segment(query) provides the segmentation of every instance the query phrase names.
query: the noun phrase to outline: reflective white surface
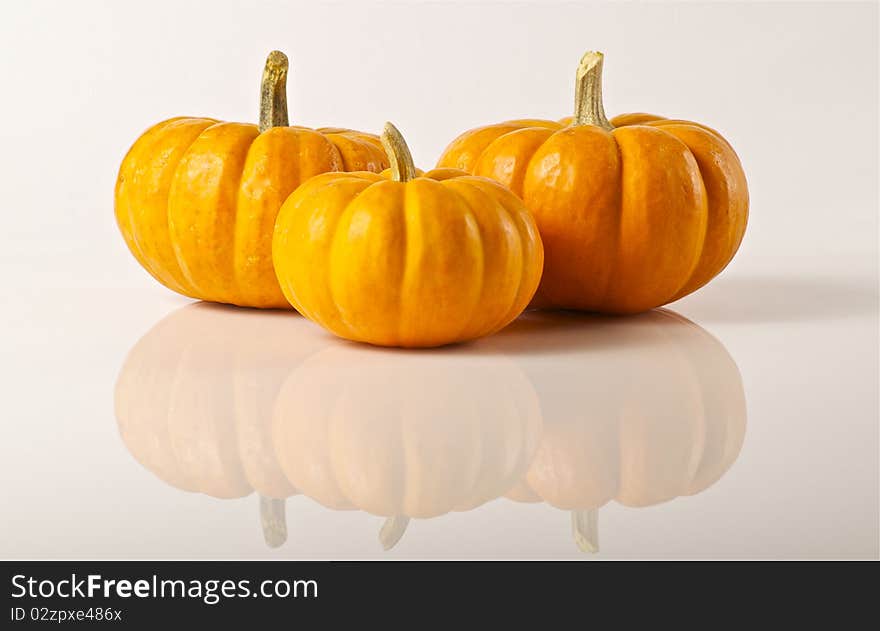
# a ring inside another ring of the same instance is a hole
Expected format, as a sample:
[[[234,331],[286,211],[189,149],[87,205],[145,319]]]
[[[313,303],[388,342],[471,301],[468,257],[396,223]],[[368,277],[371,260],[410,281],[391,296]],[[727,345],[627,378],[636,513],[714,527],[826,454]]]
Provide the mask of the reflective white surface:
[[[381,349],[340,341],[294,313],[255,311],[188,302],[158,290],[145,292],[58,292],[53,296],[29,294],[16,310],[15,333],[5,337],[8,412],[3,428],[1,557],[77,558],[636,558],[877,557],[877,364],[875,303],[869,288],[848,290],[848,313],[799,314],[797,283],[785,285],[794,305],[770,304],[759,283],[730,277],[678,305],[682,313],[704,314],[705,328],[667,309],[620,320],[565,313],[528,313],[496,336],[458,347],[416,352]],[[740,298],[740,324],[719,311],[718,300],[735,297],[740,284],[754,286],[755,299]]]

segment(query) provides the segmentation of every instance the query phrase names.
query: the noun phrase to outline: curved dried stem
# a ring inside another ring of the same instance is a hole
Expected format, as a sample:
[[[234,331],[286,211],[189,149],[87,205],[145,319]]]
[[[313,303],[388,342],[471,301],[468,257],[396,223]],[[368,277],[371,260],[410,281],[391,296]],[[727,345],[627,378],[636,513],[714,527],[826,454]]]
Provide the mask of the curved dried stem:
[[[273,127],[288,126],[288,111],[286,85],[289,64],[287,56],[283,53],[276,50],[269,54],[266,61],[262,78],[259,123],[259,131],[263,132]]]
[[[391,167],[392,176],[395,181],[406,182],[416,177],[416,170],[411,153],[400,131],[391,123],[387,121],[381,136],[381,142],[388,156]]]
[[[601,52],[589,51],[582,58],[577,71],[575,97],[575,109],[573,125],[594,125],[609,131],[614,128],[605,115],[602,94],[602,72],[604,56]]]

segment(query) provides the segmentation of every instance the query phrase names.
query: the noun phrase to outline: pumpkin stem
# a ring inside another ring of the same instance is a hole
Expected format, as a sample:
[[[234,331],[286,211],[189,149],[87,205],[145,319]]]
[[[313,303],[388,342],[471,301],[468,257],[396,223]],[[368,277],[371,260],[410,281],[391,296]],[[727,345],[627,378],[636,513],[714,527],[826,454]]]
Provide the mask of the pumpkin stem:
[[[384,550],[389,550],[397,544],[404,534],[410,520],[408,516],[396,515],[386,519],[381,528],[379,534],[379,540]]]
[[[406,182],[416,177],[416,171],[413,159],[410,151],[400,131],[390,122],[386,122],[381,138],[382,144],[388,156],[391,167],[393,181]]]
[[[605,115],[602,96],[602,72],[604,55],[600,52],[590,51],[582,57],[576,74],[575,107],[573,125],[591,125],[598,126],[608,131],[615,129]]]
[[[265,541],[270,548],[278,548],[286,542],[287,538],[286,510],[286,501],[283,499],[268,498],[260,495],[259,499],[261,524]]]
[[[595,553],[599,551],[598,533],[598,509],[572,511],[571,515],[573,536],[576,543],[581,550],[588,553]]]
[[[276,50],[269,54],[266,61],[262,78],[259,123],[259,129],[261,133],[273,127],[288,126],[288,111],[286,89],[286,83],[289,64],[287,56],[283,53]]]

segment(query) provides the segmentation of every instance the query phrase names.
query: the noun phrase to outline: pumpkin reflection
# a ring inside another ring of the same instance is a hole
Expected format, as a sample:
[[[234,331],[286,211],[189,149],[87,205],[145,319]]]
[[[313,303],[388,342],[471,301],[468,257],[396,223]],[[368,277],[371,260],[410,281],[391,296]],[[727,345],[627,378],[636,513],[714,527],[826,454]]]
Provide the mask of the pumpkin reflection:
[[[524,475],[540,441],[541,427],[537,396],[518,366],[503,357],[463,358],[451,352],[394,351],[360,347],[330,338],[302,318],[281,313],[245,312],[201,303],[181,309],[158,324],[130,351],[116,386],[116,410],[121,436],[134,457],[162,480],[178,488],[226,499],[260,493],[265,540],[274,547],[286,539],[283,499],[298,491],[333,509],[358,509],[389,518],[380,533],[380,542],[388,549],[401,538],[410,517],[427,518],[453,511],[466,511],[505,494]]]
[[[161,321],[132,348],[119,374],[115,392],[116,415],[121,437],[135,459],[167,483],[182,490],[202,493],[222,499],[241,498],[255,491],[260,495],[261,518],[268,546],[277,547],[287,538],[283,499],[297,493],[279,467],[269,433],[272,405],[276,393],[292,367],[320,345],[315,336],[296,334],[305,324],[302,318],[282,312],[249,312],[202,302],[180,309]]]
[[[386,549],[399,541],[411,518],[430,518],[453,511],[466,511],[503,496],[521,502],[541,502],[571,512],[575,540],[584,551],[598,549],[597,509],[613,500],[627,506],[648,506],[701,492],[722,477],[738,456],[745,434],[746,405],[738,369],[723,345],[701,328],[672,312],[661,310],[624,319],[546,312],[526,314],[501,333],[473,344],[429,351],[406,351],[359,346],[333,338],[299,316],[281,312],[243,311],[204,303],[185,307],[160,322],[133,347],[121,371],[116,388],[116,410],[121,436],[134,458],[164,481],[180,489],[228,499],[258,493],[266,542],[275,547],[286,539],[284,498],[299,492],[333,510],[361,510],[387,518],[379,536]]]
[[[385,351],[348,345],[327,350],[304,362],[283,385],[276,404],[273,433],[279,460],[290,481],[304,493],[332,509],[357,509],[392,518],[379,536],[386,549],[397,542],[410,517],[430,518],[454,511],[470,510],[504,494],[525,474],[541,437],[541,424],[537,398],[530,383],[515,365],[503,357],[464,357],[454,352]]]
[[[574,535],[579,546],[588,551],[598,550],[597,509],[612,500],[629,507],[645,507],[703,491],[718,480],[735,461],[744,440],[746,421],[745,398],[737,366],[721,343],[698,326],[671,311],[658,310],[624,320],[563,314],[531,314],[516,324],[505,343],[540,346],[542,338],[558,349],[575,349],[576,360],[533,363],[528,371],[541,400],[544,429],[541,445],[522,482],[506,496],[520,502],[543,502],[571,512]]]

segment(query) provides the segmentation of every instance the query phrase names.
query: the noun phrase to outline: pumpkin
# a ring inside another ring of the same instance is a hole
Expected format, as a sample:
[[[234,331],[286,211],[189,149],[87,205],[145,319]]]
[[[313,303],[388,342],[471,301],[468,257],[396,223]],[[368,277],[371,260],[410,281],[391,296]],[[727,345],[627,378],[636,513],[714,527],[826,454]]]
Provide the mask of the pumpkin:
[[[286,98],[287,57],[276,50],[268,56],[263,77],[259,126],[193,117],[178,117],[163,121],[147,130],[132,146],[120,166],[115,193],[115,215],[123,237],[138,262],[165,287],[196,299],[260,308],[289,308],[275,278],[271,255],[272,230],[281,203],[302,182],[312,176],[329,171],[352,170],[380,171],[388,165],[376,136],[338,128],[311,129],[289,125]]]
[[[386,175],[367,173],[329,173],[312,178],[286,199],[277,218],[272,255],[283,294],[298,311],[342,338],[384,346],[429,347],[464,341],[491,334],[508,324],[527,306],[539,282],[543,261],[543,248],[534,222],[520,200],[494,181],[447,169],[417,175],[409,150],[399,132],[388,123],[382,136],[392,167]]]
[[[746,410],[742,381],[735,363],[721,343],[692,322],[667,310],[657,310],[628,319],[592,318],[585,322],[583,316],[532,312],[513,325],[498,342],[500,351],[529,343],[526,338],[537,338],[535,351],[550,342],[569,351],[580,348],[590,351],[571,354],[566,362],[529,362],[527,372],[539,395],[544,423],[541,445],[524,478],[507,496],[518,501],[542,501],[571,513],[575,539],[582,550],[598,550],[598,508],[613,500],[628,507],[646,507],[703,491],[720,479],[738,457],[745,436]]]
[[[351,345],[328,348],[305,361],[287,379],[276,400],[272,432],[278,460],[288,479],[301,493],[334,510],[360,510],[388,518],[379,536],[386,550],[399,541],[410,518],[428,519],[453,511],[467,511],[503,495],[525,474],[537,447],[542,426],[537,398],[530,383],[516,365],[502,355],[462,358],[456,354],[438,353],[427,354],[371,349]]]
[[[534,305],[616,314],[637,313],[672,302],[702,287],[723,270],[737,252],[746,228],[749,200],[746,179],[736,152],[717,131],[695,122],[665,119],[651,114],[625,114],[608,120],[605,116],[601,89],[602,53],[590,52],[583,57],[577,73],[575,116],[558,122],[542,120],[516,120],[467,131],[452,142],[439,159],[438,166],[456,168],[498,180],[522,198],[536,220],[545,248],[545,269]]]
[[[284,499],[296,493],[279,466],[271,440],[270,425],[275,396],[293,366],[316,349],[320,341],[299,331],[308,324],[301,319],[286,317],[283,312],[244,313],[225,306],[197,303],[174,312],[151,329],[130,351],[119,374],[115,390],[115,411],[121,438],[134,458],[166,483],[185,491],[202,493],[220,499],[242,498],[256,491],[260,497],[260,510],[266,542],[274,548],[286,539]]]

